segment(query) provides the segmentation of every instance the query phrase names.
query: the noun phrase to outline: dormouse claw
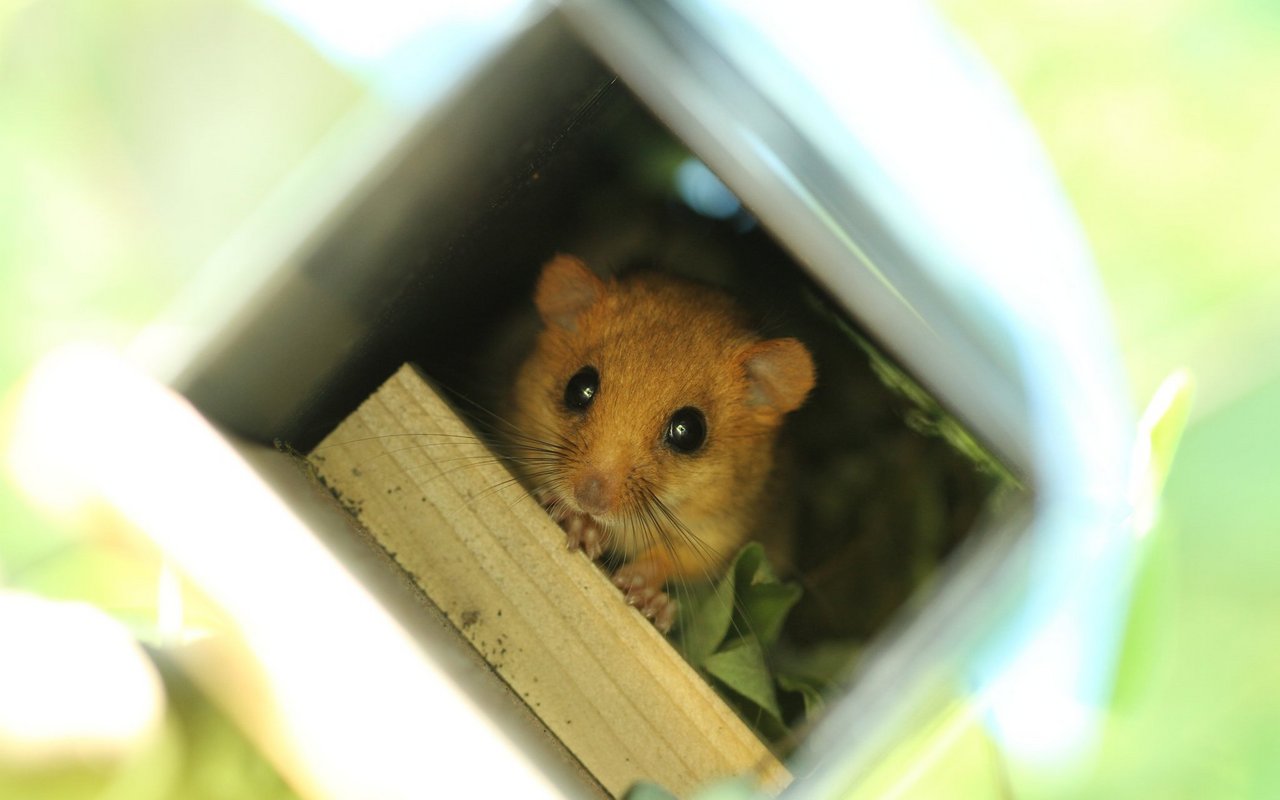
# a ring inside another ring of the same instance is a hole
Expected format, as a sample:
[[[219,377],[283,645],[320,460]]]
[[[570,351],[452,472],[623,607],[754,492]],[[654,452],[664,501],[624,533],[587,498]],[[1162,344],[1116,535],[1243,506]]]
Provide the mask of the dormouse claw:
[[[625,601],[651,621],[660,632],[667,633],[674,623],[677,607],[676,602],[657,584],[641,570],[632,569],[630,565],[624,565],[613,577],[613,583],[624,593]]]
[[[558,515],[552,514],[566,534],[566,546],[570,551],[581,550],[593,561],[599,559],[604,550],[603,533],[599,523],[586,514],[569,513]]]

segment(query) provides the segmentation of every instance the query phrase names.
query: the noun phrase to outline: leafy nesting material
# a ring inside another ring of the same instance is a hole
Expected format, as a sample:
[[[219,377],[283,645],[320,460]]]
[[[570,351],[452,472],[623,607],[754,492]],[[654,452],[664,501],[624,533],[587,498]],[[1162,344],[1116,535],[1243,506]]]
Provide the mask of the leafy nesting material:
[[[950,413],[917,381],[896,364],[865,335],[856,329],[843,314],[837,312],[828,301],[810,292],[806,298],[810,307],[827,320],[849,340],[865,353],[872,371],[884,386],[907,401],[912,406],[903,419],[908,427],[925,436],[935,436],[944,440],[957,452],[963,455],[980,471],[1012,486],[1021,486],[1020,482],[1007,467],[994,456]]]
[[[743,636],[706,658],[702,665],[705,671],[779,721],[782,716],[778,703],[774,680],[766,663],[763,650],[759,641],[753,636]]]
[[[779,675],[771,666],[770,652],[777,642],[787,615],[803,593],[799,585],[779,580],[758,543],[749,543],[740,550],[723,577],[713,586],[687,598],[682,602],[680,624],[675,639],[687,660],[723,687],[748,719],[755,722],[759,731],[775,741],[788,734],[784,705],[779,702],[779,692],[798,694],[806,714],[821,703],[818,684],[797,675]]]
[[[780,671],[776,676],[776,681],[779,689],[799,695],[803,704],[804,718],[808,719],[821,711],[825,703],[822,692],[826,685],[812,678]],[[846,665],[849,660],[846,656]]]

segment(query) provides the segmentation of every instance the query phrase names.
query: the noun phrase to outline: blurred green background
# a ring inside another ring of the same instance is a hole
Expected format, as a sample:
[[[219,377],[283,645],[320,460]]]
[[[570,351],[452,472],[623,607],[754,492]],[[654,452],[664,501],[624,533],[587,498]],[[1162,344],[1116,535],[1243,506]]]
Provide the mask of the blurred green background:
[[[1138,593],[1103,752],[1095,774],[1079,777],[1078,797],[1280,798],[1280,636],[1272,626],[1280,617],[1280,266],[1280,6],[1269,0],[1137,0],[1133,2],[946,0],[939,6],[1007,81],[1039,131],[1085,227],[1110,301],[1137,408],[1145,403],[1162,377],[1178,365],[1188,366],[1196,380],[1195,406],[1166,487],[1164,513]]]
[[[1094,768],[1057,786],[1067,795],[1094,797],[1280,797],[1280,639],[1270,627],[1280,616],[1280,494],[1274,487],[1280,471],[1280,269],[1280,4],[1269,0],[1135,0],[1124,4],[1089,0],[943,0],[939,7],[1007,81],[1043,138],[1093,245],[1139,409],[1168,371],[1185,364],[1197,379],[1196,405],[1167,487],[1164,514],[1141,577],[1102,755]],[[7,396],[40,355],[61,342],[88,339],[124,346],[157,314],[310,148],[365,96],[360,84],[316,54],[296,33],[252,5],[221,0],[34,0],[0,5],[0,396]],[[144,631],[152,615],[148,565],[41,518],[26,507],[8,483],[0,483],[0,584],[50,596],[88,599]],[[224,736],[215,747],[249,758]],[[189,789],[208,779],[189,773]]]

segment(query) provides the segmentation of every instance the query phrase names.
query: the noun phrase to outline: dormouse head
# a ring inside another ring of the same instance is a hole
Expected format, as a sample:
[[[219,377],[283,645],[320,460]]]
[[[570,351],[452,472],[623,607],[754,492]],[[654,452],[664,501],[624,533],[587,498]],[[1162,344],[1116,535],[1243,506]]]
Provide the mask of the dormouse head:
[[[657,500],[682,515],[730,501],[736,492],[759,491],[771,466],[776,433],[785,415],[801,405],[814,384],[814,367],[807,349],[795,338],[763,339],[754,333],[730,297],[709,287],[661,274],[639,274],[618,280],[603,281],[576,257],[559,255],[544,266],[533,298],[544,327],[517,381],[517,416],[532,437],[554,439],[559,464],[546,475],[546,488],[570,510],[587,513],[607,524],[623,526]]]

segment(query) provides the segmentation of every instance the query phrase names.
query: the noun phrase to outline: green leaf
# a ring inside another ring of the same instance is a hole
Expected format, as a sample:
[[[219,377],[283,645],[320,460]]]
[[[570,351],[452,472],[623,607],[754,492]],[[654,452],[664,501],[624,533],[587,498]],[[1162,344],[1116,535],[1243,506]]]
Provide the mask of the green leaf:
[[[732,582],[726,583],[722,580],[718,585],[697,595],[687,595],[681,598],[678,644],[684,657],[695,666],[701,666],[709,656],[719,648],[729,630],[733,612],[733,597]]]
[[[677,800],[677,796],[656,784],[644,781],[640,781],[633,785],[624,795],[624,800]]]
[[[710,591],[686,597],[682,605],[679,644],[685,658],[696,666],[702,666],[708,657],[721,648],[732,630],[743,631],[742,620],[738,618],[735,630],[735,605],[741,605],[740,591],[762,581],[776,580],[759,544],[752,542],[744,546],[737,554],[724,575]]]
[[[765,556],[763,546],[757,542],[749,542],[740,549],[735,558],[731,569],[726,577],[738,586],[744,588],[759,582],[776,581],[776,577]]]
[[[1185,370],[1178,370],[1165,378],[1140,418],[1132,456],[1133,473],[1129,496],[1134,507],[1133,522],[1135,533],[1142,537],[1154,527],[1158,511],[1160,494],[1171,467],[1180,437],[1188,421],[1194,386],[1190,373]]]
[[[781,713],[779,709],[772,676],[768,668],[759,642],[753,637],[747,637],[736,641],[719,651],[707,657],[702,666],[710,674],[730,689],[758,706],[776,720],[781,721]]]
[[[700,788],[692,796],[693,800],[765,800],[772,796],[757,789],[757,780],[747,776],[736,776],[718,780]],[[676,800],[677,796],[656,784],[644,781],[640,781],[633,785],[624,796],[624,800]]]
[[[755,636],[765,648],[776,642],[787,615],[803,592],[797,584],[779,582],[759,543],[751,542],[744,546],[737,555],[726,579],[731,579],[734,591],[734,632],[741,636]]]
[[[1188,421],[1194,393],[1194,380],[1186,369],[1178,369],[1163,380],[1139,421],[1139,435],[1147,438],[1150,443],[1147,462],[1153,495],[1159,494],[1168,475],[1179,441]]]
[[[743,776],[737,776],[717,781],[698,790],[694,796],[695,800],[763,800],[772,796],[757,789],[758,782],[755,778]]]
[[[742,622],[741,629],[755,635],[763,646],[767,648],[776,642],[787,616],[791,609],[800,598],[802,593],[801,586],[793,583],[761,583],[750,587],[742,592],[739,607]]]
[[[776,675],[777,687],[783,691],[801,694],[805,718],[810,718],[814,714],[820,712],[825,703],[822,692],[822,687],[818,682],[799,676],[780,673]]]

